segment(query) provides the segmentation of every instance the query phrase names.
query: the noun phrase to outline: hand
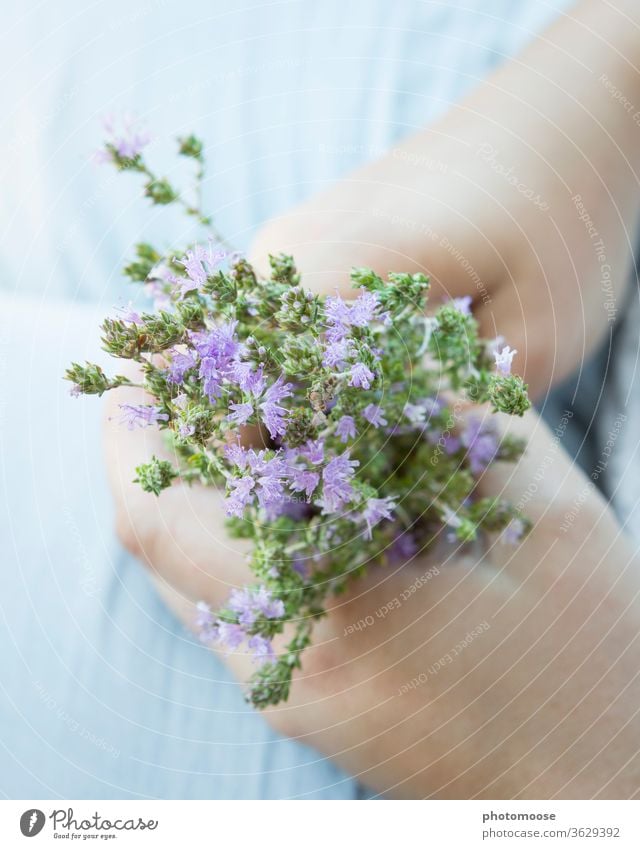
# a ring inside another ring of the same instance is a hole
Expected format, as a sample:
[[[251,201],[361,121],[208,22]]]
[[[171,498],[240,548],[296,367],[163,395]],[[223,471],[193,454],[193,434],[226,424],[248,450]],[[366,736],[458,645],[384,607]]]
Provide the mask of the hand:
[[[267,711],[265,717],[279,731],[316,747],[380,792],[407,797],[471,798],[631,796],[638,788],[638,773],[629,757],[638,743],[638,659],[630,648],[640,628],[637,606],[640,571],[607,506],[581,473],[572,467],[545,426],[531,413],[523,421],[502,423],[529,438],[529,451],[516,467],[495,467],[480,481],[481,494],[499,494],[516,502],[536,488],[525,509],[536,525],[527,540],[516,549],[494,540],[473,551],[448,547],[396,570],[377,567],[331,605],[330,614],[318,623],[301,672],[295,676],[290,701]],[[244,561],[245,544],[226,535],[219,492],[178,484],[157,499],[130,483],[135,465],[164,450],[159,435],[151,430],[130,432],[110,421],[107,430],[107,459],[118,510],[120,535],[130,551],[148,563],[162,596],[187,625],[194,625],[194,603],[202,598],[217,607],[232,588],[250,580]],[[242,654],[223,655],[241,682],[251,673],[252,665]],[[124,389],[110,395],[110,416],[115,414],[115,402],[141,403],[138,390]],[[580,508],[572,523],[565,519],[582,493]]]
[[[515,369],[524,375],[534,396],[541,397],[551,384],[567,376],[601,343],[624,308],[624,295],[633,261],[632,250],[640,216],[638,177],[640,158],[636,123],[605,84],[612,80],[629,101],[640,104],[638,2],[614,3],[588,0],[579,4],[436,123],[392,148],[388,153],[282,217],[267,224],[258,235],[252,252],[264,269],[267,255],[282,250],[293,254],[307,286],[324,291],[349,288],[348,273],[352,266],[370,266],[383,276],[390,271],[425,271],[431,275],[435,301],[446,296],[473,295],[475,312],[485,336],[503,335],[518,352]]]

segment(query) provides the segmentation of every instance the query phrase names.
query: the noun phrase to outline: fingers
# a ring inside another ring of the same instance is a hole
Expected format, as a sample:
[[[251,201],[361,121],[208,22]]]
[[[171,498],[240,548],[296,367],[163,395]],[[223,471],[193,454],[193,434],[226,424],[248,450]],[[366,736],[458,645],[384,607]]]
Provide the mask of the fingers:
[[[142,490],[134,480],[136,466],[149,460],[154,455],[168,459],[176,467],[180,461],[167,445],[161,433],[152,427],[129,430],[118,422],[119,403],[149,403],[149,397],[142,389],[126,387],[109,393],[106,411],[105,432],[106,462],[115,503],[118,534],[125,547],[138,558],[144,561],[159,579],[170,584],[186,597],[196,601],[202,599],[217,605],[225,599],[231,587],[243,585],[250,574],[245,562],[249,546],[245,540],[232,539],[225,530],[224,496],[214,488],[197,484],[190,486],[178,481],[158,497]]]
[[[478,493],[483,496],[499,497],[518,507],[535,523],[550,515],[561,516],[567,511],[579,495],[585,514],[603,515],[603,511],[615,525],[615,520],[594,485],[564,449],[563,442],[566,432],[570,428],[572,415],[570,411],[565,411],[553,426],[549,427],[532,409],[522,417],[509,416],[502,414],[492,414],[485,409],[484,415],[494,421],[501,439],[513,437],[524,440],[525,449],[521,458],[515,463],[493,462],[478,480]],[[462,414],[465,418],[477,412],[477,408],[465,408]]]

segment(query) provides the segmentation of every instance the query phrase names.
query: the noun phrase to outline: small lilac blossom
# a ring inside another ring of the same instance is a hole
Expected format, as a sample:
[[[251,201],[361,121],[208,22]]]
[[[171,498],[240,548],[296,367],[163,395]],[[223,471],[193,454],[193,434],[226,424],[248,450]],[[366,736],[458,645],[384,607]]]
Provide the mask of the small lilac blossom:
[[[389,551],[390,560],[394,563],[400,563],[404,564],[413,558],[417,554],[419,549],[414,535],[408,531],[403,531],[394,539]]]
[[[240,344],[236,337],[237,320],[233,320],[216,326],[209,331],[191,333],[190,338],[194,347],[202,358],[208,357],[214,359],[219,367],[232,368],[232,362],[240,350]]]
[[[276,658],[272,643],[270,639],[258,634],[252,636],[248,642],[248,646],[253,655],[255,662],[262,664],[275,662]]]
[[[256,589],[245,588],[232,590],[227,606],[238,616],[238,621],[244,628],[248,629],[252,627],[260,616],[269,619],[283,618],[285,611],[284,604],[281,599],[273,599],[272,592],[262,585]]]
[[[375,376],[373,372],[363,363],[355,363],[350,370],[350,378],[349,385],[353,387],[360,388],[368,390]]]
[[[152,270],[143,285],[143,288],[146,295],[153,300],[153,305],[155,310],[167,310],[171,305],[171,299],[170,292],[173,285],[173,276],[170,270],[166,264],[161,263]]]
[[[237,383],[241,390],[256,397],[260,395],[264,390],[265,383],[263,375],[263,369],[261,365],[255,369],[251,363],[239,361],[234,361],[230,368],[230,379]]]
[[[254,608],[257,613],[268,619],[275,619],[282,618],[285,613],[285,609],[283,601],[277,598],[274,600],[272,592],[262,585],[252,592],[252,596]]]
[[[126,307],[116,307],[116,312],[120,313],[120,320],[127,324],[141,325],[143,322],[139,313],[134,309],[131,301],[129,301]]]
[[[332,368],[343,368],[345,362],[350,355],[351,351],[351,347],[347,339],[340,339],[326,344],[322,362],[325,367]]]
[[[226,622],[221,620],[218,624],[218,641],[229,651],[234,651],[243,643],[247,636],[246,632],[240,624]]]
[[[502,540],[505,544],[512,545],[517,545],[521,540],[525,530],[524,522],[518,518],[513,518],[504,530],[502,534]]]
[[[141,153],[151,140],[150,134],[145,130],[136,129],[136,121],[134,117],[129,115],[123,115],[121,123],[123,127],[119,130],[116,126],[116,122],[113,116],[106,116],[103,120],[103,124],[108,136],[107,143],[116,151],[117,155],[125,159],[133,159]],[[99,163],[113,161],[113,152],[105,148],[96,152],[93,160]]]
[[[300,456],[312,464],[317,465],[324,462],[324,440],[308,440],[300,451]]]
[[[379,405],[373,404],[369,404],[363,409],[362,414],[367,421],[375,427],[386,426],[388,422],[384,416],[383,408]]]
[[[370,291],[363,289],[353,303],[350,310],[349,323],[353,326],[360,327],[364,327],[371,323],[376,317],[376,313],[379,306],[378,296]]]
[[[156,424],[161,421],[168,421],[169,417],[167,414],[162,412],[162,408],[158,406],[142,405],[120,404],[120,408],[123,412],[120,422],[127,425],[129,431],[137,427],[147,427]]]
[[[393,499],[389,497],[383,498],[370,498],[361,514],[361,518],[365,521],[366,525],[365,537],[370,540],[372,537],[372,528],[383,520],[392,520],[392,511],[395,509],[396,505]]]
[[[494,353],[496,368],[499,374],[506,376],[511,375],[511,367],[513,359],[518,350],[512,350],[508,345],[499,352]]]
[[[252,403],[244,402],[246,403],[232,403],[229,405],[232,412],[226,416],[227,420],[232,421],[240,425],[245,425],[254,412]]]
[[[196,605],[196,611],[195,626],[199,634],[200,640],[205,643],[210,643],[218,640],[218,624],[208,604],[200,600]]]
[[[430,418],[431,416],[438,415],[444,408],[444,403],[438,398],[431,397],[427,397],[421,402],[424,406],[428,417]]]
[[[468,420],[467,425],[462,435],[462,443],[467,449],[467,456],[472,473],[477,475],[482,473],[492,461],[496,455],[499,447],[499,442],[493,422],[485,422],[477,417],[473,417]]]
[[[187,371],[196,366],[197,362],[196,355],[190,348],[184,353],[172,348],[169,352],[171,358],[168,370],[168,382],[175,384],[182,384]]]
[[[257,478],[257,482],[258,486],[256,492],[259,504],[263,508],[269,510],[280,507],[284,499],[284,485],[283,472],[280,467],[280,461],[273,459],[267,463],[263,471]]]
[[[459,437],[449,434],[442,437],[444,450],[446,454],[450,456],[456,453],[460,450],[462,444]]]
[[[449,305],[454,308],[463,315],[467,316],[471,316],[471,312],[472,296],[464,296],[451,299]]]
[[[241,469],[245,469],[248,464],[247,452],[237,443],[225,445],[224,451],[226,459],[233,465]]]
[[[485,344],[487,344],[487,350],[490,355],[495,356],[504,346],[506,340],[503,335],[499,335]]]
[[[285,378],[283,374],[265,391],[259,406],[262,413],[262,419],[272,439],[285,434],[289,415],[287,409],[282,406],[279,402],[293,394],[291,383],[285,383]]]
[[[252,449],[246,450],[239,446],[226,446],[225,453],[228,459],[239,468],[250,472],[239,478],[232,478],[229,482],[230,490],[225,503],[227,514],[242,517],[245,508],[253,503],[256,497],[261,508],[276,509],[284,499],[284,485],[286,477],[286,463],[280,454],[267,460],[264,450],[257,452]]]
[[[239,623],[246,629],[250,628],[254,625],[258,615],[251,591],[247,589],[235,589],[231,591],[227,605],[230,610],[236,613]]]
[[[328,462],[323,471],[323,483],[322,506],[325,512],[330,513],[337,512],[353,497],[353,487],[351,483],[354,473],[354,469],[359,465],[358,461],[349,460],[349,452],[344,452]]]
[[[177,263],[183,266],[188,278],[173,278],[178,287],[183,295],[194,289],[200,290],[206,282],[209,276],[214,273],[226,256],[225,251],[215,250],[210,242],[208,249],[197,243],[192,250],[188,250],[181,260],[176,260]]]
[[[213,357],[205,357],[201,360],[198,375],[202,381],[202,387],[205,394],[211,403],[221,396],[222,392],[223,373],[218,369],[217,360]]]
[[[254,496],[255,480],[250,476],[246,476],[239,478],[235,478],[230,481],[231,492],[228,495],[225,504],[226,512],[228,516],[235,516],[239,518],[243,517],[245,508],[252,503]]]
[[[424,406],[407,402],[404,407],[403,413],[412,425],[417,426],[424,424],[426,418],[427,412]]]
[[[181,422],[178,429],[178,433],[181,438],[185,439],[190,437],[194,435],[195,431],[195,426],[191,424],[185,422]]]
[[[356,437],[356,429],[354,417],[347,415],[343,415],[336,424],[336,434],[341,440],[345,444],[348,440]]]
[[[349,305],[338,295],[334,296],[327,296],[325,303],[325,316],[329,326],[326,332],[326,336],[328,341],[333,343],[342,340],[348,335],[351,322],[351,311]]]
[[[290,473],[290,487],[293,492],[304,492],[309,499],[319,484],[320,478],[320,473],[308,470],[293,468]]]

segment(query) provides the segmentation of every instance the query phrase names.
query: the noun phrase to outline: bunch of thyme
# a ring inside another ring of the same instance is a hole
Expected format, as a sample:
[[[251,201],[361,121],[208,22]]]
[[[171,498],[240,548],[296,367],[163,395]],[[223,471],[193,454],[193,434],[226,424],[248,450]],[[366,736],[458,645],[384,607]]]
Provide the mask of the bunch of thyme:
[[[198,624],[202,640],[234,651],[246,646],[258,663],[247,698],[259,708],[288,699],[292,670],[299,666],[315,620],[325,614],[325,601],[372,564],[401,563],[426,550],[442,532],[464,544],[485,531],[501,532],[506,541],[516,542],[529,527],[526,518],[503,500],[476,497],[476,480],[491,462],[515,460],[524,448],[516,439],[500,439],[490,419],[470,416],[458,422],[453,397],[492,405],[493,410],[521,416],[529,406],[526,384],[510,372],[514,350],[480,339],[468,298],[449,300],[427,317],[428,278],[421,274],[394,273],[385,280],[366,267],[352,270],[354,297],[320,296],[303,288],[291,256],[271,256],[271,275],[263,280],[245,259],[232,254],[200,207],[197,190],[191,201],[148,167],[141,152],[149,139],[129,125],[119,137],[114,131],[99,156],[122,170],[140,173],[145,179],[145,192],[154,204],[177,203],[209,230],[210,242],[164,253],[149,244],[137,244],[135,258],[123,271],[156,301],[151,311],[124,310],[101,325],[104,348],[113,356],[138,362],[151,405],[121,405],[123,422],[130,427],[156,426],[166,433],[181,461],[178,467],[156,457],[136,468],[136,482],[156,496],[178,478],[224,488],[230,532],[253,541],[250,563],[256,583],[231,594],[225,607],[215,612],[200,602]],[[66,373],[75,394],[98,394],[130,382],[123,376],[108,377],[98,365],[74,363]],[[196,161],[198,185],[204,171],[203,144],[191,135],[179,140],[179,154]],[[241,439],[247,426],[255,426],[263,436],[261,446],[246,447]],[[291,638],[277,657],[271,641],[286,629]]]

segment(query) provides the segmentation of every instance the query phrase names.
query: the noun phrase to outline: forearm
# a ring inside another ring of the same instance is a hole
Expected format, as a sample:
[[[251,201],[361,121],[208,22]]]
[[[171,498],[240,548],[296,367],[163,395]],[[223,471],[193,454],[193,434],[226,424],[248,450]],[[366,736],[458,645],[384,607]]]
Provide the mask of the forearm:
[[[630,798],[640,786],[640,769],[635,757],[640,726],[637,708],[640,688],[636,643],[640,627],[637,611],[638,563],[632,563],[625,543],[612,545],[606,556],[616,558],[614,570],[582,553],[576,560],[572,543],[546,568],[537,566],[527,582],[513,583],[498,569],[447,564],[419,595],[382,619],[374,611],[395,596],[388,585],[367,590],[373,624],[357,632],[348,633],[350,603],[341,613],[342,634],[320,625],[314,650],[293,690],[293,702],[280,710],[281,729],[315,746],[380,792],[403,797],[474,798],[553,798]],[[537,564],[544,552],[522,551],[524,563]]]
[[[397,145],[385,155],[261,230],[252,257],[262,266],[267,253],[283,250],[293,253],[308,285],[319,290],[348,289],[348,275],[352,266],[370,266],[383,275],[390,270],[426,270],[432,277],[433,296],[472,294],[483,333],[503,333],[520,353],[522,367],[534,396],[573,370],[596,345],[621,311],[640,211],[640,73],[638,13],[628,2],[629,19],[600,0],[586,0],[536,38],[522,54],[509,61],[440,120]]]

